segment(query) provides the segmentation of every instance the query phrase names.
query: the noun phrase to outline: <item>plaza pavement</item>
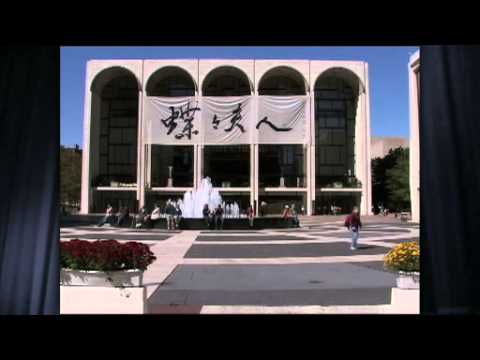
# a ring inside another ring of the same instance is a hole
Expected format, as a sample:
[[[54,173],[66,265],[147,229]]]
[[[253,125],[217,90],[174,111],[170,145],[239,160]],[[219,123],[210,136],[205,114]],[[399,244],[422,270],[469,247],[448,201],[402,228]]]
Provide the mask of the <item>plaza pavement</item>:
[[[349,249],[350,237],[343,225],[344,216],[301,217],[302,228],[248,231],[182,231],[117,229],[108,227],[81,226],[60,229],[62,241],[73,238],[90,239],[115,239],[121,241],[140,241],[149,245],[157,259],[144,274],[144,282],[147,292],[148,313],[259,314],[383,313],[387,313],[390,301],[391,288],[395,286],[395,276],[383,269],[383,257],[392,247],[401,242],[419,239],[419,224],[403,223],[392,217],[373,216],[361,218],[364,224],[359,241],[359,248],[356,252]]]

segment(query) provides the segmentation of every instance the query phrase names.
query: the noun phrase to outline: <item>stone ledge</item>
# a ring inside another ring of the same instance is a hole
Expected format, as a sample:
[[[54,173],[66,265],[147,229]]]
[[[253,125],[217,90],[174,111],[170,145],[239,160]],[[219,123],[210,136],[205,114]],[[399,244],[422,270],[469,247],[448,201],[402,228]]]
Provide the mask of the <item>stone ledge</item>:
[[[123,288],[107,287],[73,286],[60,286],[60,314],[142,314],[146,313],[146,291],[145,287],[131,287]]]

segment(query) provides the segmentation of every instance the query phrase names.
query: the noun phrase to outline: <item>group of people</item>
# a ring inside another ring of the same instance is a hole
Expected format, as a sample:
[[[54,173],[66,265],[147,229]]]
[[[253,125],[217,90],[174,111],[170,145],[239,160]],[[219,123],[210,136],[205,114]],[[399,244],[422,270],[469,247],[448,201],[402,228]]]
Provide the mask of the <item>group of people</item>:
[[[129,218],[130,217],[129,210],[127,206],[121,207],[119,208],[119,212],[115,215],[113,207],[109,204],[108,203],[105,215],[102,219],[97,226],[101,227],[102,226],[107,223],[113,226],[122,226]]]
[[[148,213],[145,207],[141,208],[138,214],[133,218],[132,227],[138,228],[145,227],[149,228],[153,227],[155,221],[162,217],[162,213],[166,214],[167,225],[167,229],[172,230],[179,227],[182,217],[182,212],[178,204],[168,200],[163,212],[158,204],[156,204],[151,214]],[[215,227],[215,229],[223,229],[224,217],[224,211],[220,203],[215,209],[210,210],[209,205],[205,203],[202,213],[207,228]],[[118,214],[115,214],[112,206],[108,203],[105,215],[98,225],[99,227],[107,223],[118,226],[122,226],[130,217],[128,206],[120,207]],[[344,225],[352,233],[351,250],[356,250],[359,237],[359,232],[362,225],[359,214],[358,207],[354,206],[351,214],[345,219]],[[300,225],[298,215],[294,203],[290,206],[286,204],[282,216],[287,221],[291,219],[294,226],[299,227]],[[255,214],[251,204],[247,209],[246,214],[249,220],[249,224],[252,229]]]
[[[372,206],[372,212],[375,214],[383,215],[384,216],[388,216],[390,212],[391,211],[387,208],[381,203],[376,206]]]
[[[132,227],[139,228],[153,228],[156,222],[165,215],[168,230],[173,230],[179,228],[182,217],[182,212],[178,204],[175,203],[170,200],[167,200],[165,207],[163,211],[158,203],[155,203],[154,208],[151,214],[149,214],[145,207],[142,207],[139,212],[135,217],[133,222]]]
[[[224,219],[224,210],[220,204],[214,209],[210,210],[208,204],[205,204],[202,210],[202,213],[205,224],[208,228],[223,229]],[[249,225],[251,228],[253,227],[254,215],[253,207],[251,205],[246,209],[246,214],[249,220]]]
[[[132,220],[127,206],[120,207],[119,212],[115,215],[113,207],[108,203],[105,215],[97,226],[100,227],[107,223],[113,226],[122,226],[129,220],[131,220],[131,227],[138,228],[153,228],[156,221],[158,221],[164,213],[167,221],[167,229],[172,230],[179,228],[182,216],[182,212],[179,206],[170,200],[168,200],[163,211],[161,210],[160,205],[156,203],[151,214],[149,214],[146,208],[142,207]]]

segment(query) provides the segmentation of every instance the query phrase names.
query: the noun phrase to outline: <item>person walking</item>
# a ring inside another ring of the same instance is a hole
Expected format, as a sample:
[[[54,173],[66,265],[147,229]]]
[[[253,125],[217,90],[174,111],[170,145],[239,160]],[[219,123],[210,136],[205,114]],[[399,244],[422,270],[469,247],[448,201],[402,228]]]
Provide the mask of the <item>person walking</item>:
[[[215,224],[215,229],[223,229],[224,218],[223,215],[224,212],[222,206],[221,208],[221,204],[219,204],[215,210],[215,220],[214,218]]]
[[[254,213],[253,206],[251,205],[249,205],[247,209],[247,216],[249,220],[249,227],[252,228],[253,228],[254,220]]]
[[[356,250],[357,248],[357,244],[359,236],[359,231],[362,226],[362,225],[359,214],[358,208],[355,206],[353,209],[351,214],[346,217],[345,224],[344,224],[347,228],[352,234],[352,240],[350,249],[352,250]]]

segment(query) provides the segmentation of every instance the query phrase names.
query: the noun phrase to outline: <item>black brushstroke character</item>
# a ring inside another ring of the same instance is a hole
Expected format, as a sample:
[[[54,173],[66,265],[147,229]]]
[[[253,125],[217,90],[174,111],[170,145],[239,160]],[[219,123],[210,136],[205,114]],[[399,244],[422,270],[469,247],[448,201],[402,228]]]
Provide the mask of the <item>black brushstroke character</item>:
[[[184,121],[185,125],[181,133],[175,135],[175,138],[180,139],[182,139],[185,135],[190,141],[192,134],[196,135],[199,133],[198,130],[193,130],[193,124],[192,124],[194,117],[195,111],[200,110],[200,108],[198,107],[190,108],[190,102],[185,106],[187,106],[185,111],[181,108],[180,118]]]
[[[167,135],[170,135],[172,131],[176,128],[178,124],[176,122],[179,116],[179,111],[174,109],[176,108],[172,106],[170,106],[171,115],[169,117],[165,119],[161,119],[161,121],[164,125],[167,129],[168,127]]]
[[[233,109],[232,114],[221,120],[219,120],[216,114],[214,116],[212,121],[213,127],[214,129],[218,129],[218,125],[219,125],[221,121],[226,120],[230,118],[231,125],[229,128],[223,129],[227,132],[228,132],[232,131],[234,126],[236,126],[240,129],[243,134],[245,131],[244,127],[240,124],[241,119],[242,121],[241,108],[241,103],[238,103],[238,107],[234,110]]]
[[[193,130],[193,122],[195,111],[200,110],[198,107],[190,108],[190,101],[186,106],[185,110],[180,107],[178,111],[172,106],[170,107],[171,115],[165,119],[161,119],[161,122],[168,128],[167,135],[170,135],[178,125],[176,121],[180,119],[184,121],[185,125],[181,132],[181,133],[175,135],[175,139],[181,139],[186,136],[190,140],[192,134],[197,135],[199,130]]]
[[[275,131],[289,131],[293,129],[291,128],[280,128],[275,126],[272,122],[268,121],[268,117],[266,116],[256,124],[256,129],[259,129],[260,125],[264,123],[268,125]]]

